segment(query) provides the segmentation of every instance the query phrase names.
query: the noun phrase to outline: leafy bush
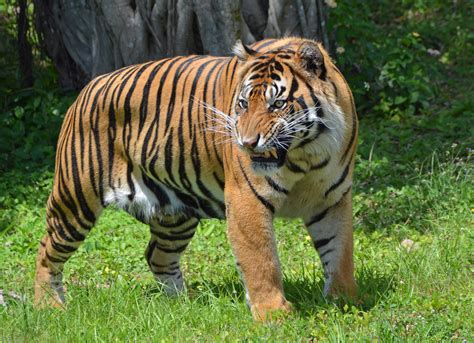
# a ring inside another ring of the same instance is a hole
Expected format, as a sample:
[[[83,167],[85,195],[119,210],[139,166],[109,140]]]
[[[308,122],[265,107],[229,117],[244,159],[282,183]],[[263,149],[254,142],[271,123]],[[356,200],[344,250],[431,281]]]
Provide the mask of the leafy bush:
[[[468,25],[462,26],[458,24],[465,20],[470,20],[468,13],[474,14],[468,2],[462,1],[447,2],[434,0],[374,1],[362,2],[355,0],[339,1],[330,14],[330,30],[334,32],[337,46],[336,57],[354,92],[360,114],[372,111],[379,115],[399,120],[400,117],[418,114],[437,99],[439,84],[444,83],[453,78],[453,65],[462,70],[462,65],[472,65],[474,35],[469,31]]]
[[[73,98],[69,96],[63,96],[54,85],[54,78],[50,77],[37,78],[33,89],[22,89],[12,92],[9,100],[0,113],[0,171],[18,167],[23,168],[31,168],[37,164],[49,163],[53,161],[57,136],[64,115]]]

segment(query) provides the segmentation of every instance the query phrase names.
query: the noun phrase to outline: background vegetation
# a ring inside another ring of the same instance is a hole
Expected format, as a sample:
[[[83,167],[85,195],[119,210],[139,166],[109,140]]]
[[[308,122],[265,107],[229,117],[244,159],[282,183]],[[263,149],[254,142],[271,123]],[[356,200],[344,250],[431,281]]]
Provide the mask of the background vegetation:
[[[63,115],[76,94],[66,94],[58,88],[55,70],[37,47],[34,35],[29,38],[33,46],[35,83],[32,87],[22,88],[15,48],[15,7],[0,0],[0,286],[4,299],[0,307],[0,341],[45,340],[61,341],[160,340],[320,340],[442,340],[473,341],[473,241],[474,189],[473,185],[474,111],[474,24],[474,10],[471,2],[431,0],[367,1],[347,0],[338,2],[329,12],[329,31],[335,37],[334,57],[352,87],[361,120],[361,129],[354,186],[355,248],[357,278],[365,298],[361,304],[346,305],[325,300],[321,294],[323,277],[319,262],[300,221],[278,220],[276,230],[288,297],[295,303],[296,312],[281,324],[254,325],[244,303],[242,290],[225,235],[225,222],[204,221],[185,255],[184,264],[189,293],[177,299],[169,299],[158,291],[142,257],[148,238],[147,228],[122,212],[107,211],[85,243],[67,265],[65,278],[71,298],[67,311],[35,310],[32,305],[34,262],[38,242],[44,231],[44,206],[52,181],[55,143]]]

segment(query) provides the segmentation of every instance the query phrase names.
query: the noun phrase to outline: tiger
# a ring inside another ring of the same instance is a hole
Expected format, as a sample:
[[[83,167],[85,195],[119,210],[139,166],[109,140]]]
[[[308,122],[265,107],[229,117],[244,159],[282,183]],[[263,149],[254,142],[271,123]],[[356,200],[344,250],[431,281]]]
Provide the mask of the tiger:
[[[47,202],[46,215],[47,232],[41,240],[36,260],[35,301],[36,306],[65,306],[65,291],[62,278],[64,265],[85,239],[103,210],[110,205],[123,209],[150,227],[150,239],[145,251],[146,261],[154,277],[166,293],[173,295],[186,290],[179,260],[191,240],[201,219],[216,218],[227,220],[227,236],[245,287],[247,303],[255,320],[265,320],[275,313],[289,313],[293,305],[286,300],[273,227],[274,217],[301,218],[321,261],[325,276],[324,295],[355,297],[357,293],[353,262],[352,183],[358,128],[358,121],[352,93],[344,78],[320,42],[297,37],[262,40],[249,46],[237,41],[232,55],[222,57],[198,55],[173,57],[126,67],[95,78],[83,89],[66,113],[58,139],[53,187]]]

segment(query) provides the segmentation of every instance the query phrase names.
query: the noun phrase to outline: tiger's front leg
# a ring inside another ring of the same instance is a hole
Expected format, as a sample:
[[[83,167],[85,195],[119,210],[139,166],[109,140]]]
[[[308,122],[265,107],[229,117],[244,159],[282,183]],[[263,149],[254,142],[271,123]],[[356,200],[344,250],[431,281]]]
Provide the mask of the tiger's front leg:
[[[290,311],[291,305],[285,298],[279,260],[273,230],[273,216],[274,208],[271,199],[266,199],[256,183],[246,178],[237,184],[231,181],[226,186],[226,195],[228,234],[237,265],[240,269],[247,292],[247,297],[254,319],[259,320],[271,319],[272,313],[279,310],[286,312]]]
[[[338,296],[341,295],[356,300],[357,292],[357,287],[354,275],[353,250],[353,238],[352,209],[351,192],[349,188],[334,204],[320,210],[311,217],[305,219],[308,232],[312,238],[313,244],[318,253],[324,269],[324,274],[326,279],[324,289],[324,295]]]

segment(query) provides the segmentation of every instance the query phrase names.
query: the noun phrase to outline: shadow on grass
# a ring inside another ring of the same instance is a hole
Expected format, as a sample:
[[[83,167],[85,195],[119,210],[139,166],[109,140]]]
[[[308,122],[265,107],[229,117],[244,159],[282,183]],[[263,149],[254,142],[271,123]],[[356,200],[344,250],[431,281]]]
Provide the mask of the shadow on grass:
[[[287,299],[293,303],[295,310],[303,316],[308,316],[314,313],[315,309],[324,309],[331,305],[335,305],[341,309],[346,305],[353,306],[358,310],[367,311],[376,306],[379,301],[393,292],[392,279],[387,276],[380,276],[367,274],[362,278],[358,280],[358,299],[349,299],[345,297],[336,298],[330,297],[325,297],[323,292],[324,286],[324,280],[317,281],[308,279],[290,280],[286,280],[284,284]]]
[[[342,310],[346,304],[355,306],[356,310],[367,311],[376,306],[379,301],[387,296],[393,291],[392,280],[390,277],[371,274],[364,272],[363,278],[358,280],[360,300],[355,302],[344,298],[327,298],[323,294],[324,281],[307,278],[304,277],[296,280],[284,279],[284,287],[287,299],[292,302],[296,313],[304,318],[313,315],[315,311],[331,307],[335,305]],[[245,302],[245,289],[236,274],[234,277],[228,277],[219,282],[194,282],[188,285],[188,294],[189,298],[204,305],[210,305],[215,298],[226,298],[235,303],[241,303]],[[145,291],[146,295],[152,297],[162,292],[161,288],[152,286]]]

